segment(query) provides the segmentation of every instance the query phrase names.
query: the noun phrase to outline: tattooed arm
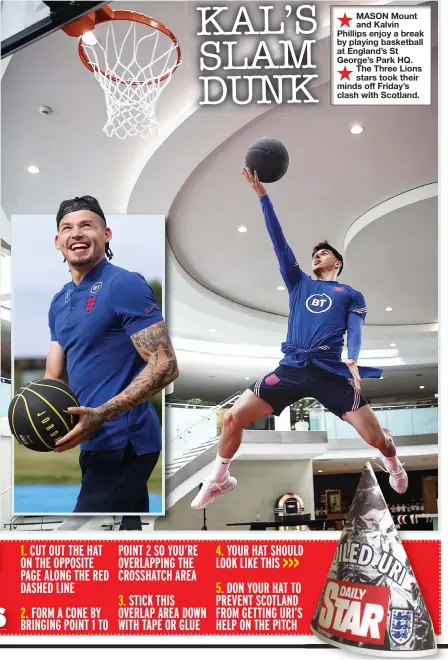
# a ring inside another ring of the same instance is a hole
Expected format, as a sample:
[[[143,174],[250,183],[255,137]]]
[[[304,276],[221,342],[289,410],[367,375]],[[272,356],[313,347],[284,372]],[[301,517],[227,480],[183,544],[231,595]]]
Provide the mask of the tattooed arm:
[[[153,325],[132,335],[131,339],[136,349],[147,364],[139,374],[124,391],[101,406],[96,411],[107,421],[148,400],[166,387],[179,376],[176,357],[169,337],[166,331],[164,320]]]
[[[164,321],[160,321],[130,336],[137,351],[147,364],[125,390],[97,408],[68,408],[68,412],[79,416],[79,421],[74,429],[58,441],[55,451],[60,452],[74,447],[90,438],[100,427],[103,423],[116,417],[151,398],[166,387],[179,376],[176,357],[169,337],[166,330]]]

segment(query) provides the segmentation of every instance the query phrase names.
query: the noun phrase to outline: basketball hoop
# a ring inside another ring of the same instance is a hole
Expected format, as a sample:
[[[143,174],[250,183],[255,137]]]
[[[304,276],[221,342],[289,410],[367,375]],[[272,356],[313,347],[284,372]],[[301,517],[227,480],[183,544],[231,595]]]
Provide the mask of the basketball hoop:
[[[109,137],[114,135],[121,139],[138,135],[142,137],[155,136],[158,127],[155,112],[159,97],[171,80],[172,75],[181,62],[181,51],[175,35],[162,23],[151,17],[129,10],[113,10],[107,5],[71,23],[63,28],[64,32],[70,36],[79,37],[78,52],[81,60],[88,70],[92,72],[104,91],[106,103],[107,121],[103,129]]]

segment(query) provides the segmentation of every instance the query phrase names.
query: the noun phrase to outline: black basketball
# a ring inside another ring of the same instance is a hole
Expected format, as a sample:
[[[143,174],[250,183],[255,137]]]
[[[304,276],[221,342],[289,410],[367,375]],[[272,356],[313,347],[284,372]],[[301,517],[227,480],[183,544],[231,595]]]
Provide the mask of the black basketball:
[[[257,172],[260,182],[265,183],[271,183],[277,181],[285,175],[289,165],[289,155],[284,145],[276,139],[268,137],[263,137],[256,140],[249,145],[245,158],[246,166],[253,172]]]
[[[61,382],[48,379],[40,379],[26,384],[17,391],[10,404],[8,412],[9,423],[12,434],[21,445],[34,451],[47,452],[54,450],[56,441],[64,436],[77,424],[78,416],[74,416],[65,411],[70,407],[78,407],[79,403],[70,388]]]

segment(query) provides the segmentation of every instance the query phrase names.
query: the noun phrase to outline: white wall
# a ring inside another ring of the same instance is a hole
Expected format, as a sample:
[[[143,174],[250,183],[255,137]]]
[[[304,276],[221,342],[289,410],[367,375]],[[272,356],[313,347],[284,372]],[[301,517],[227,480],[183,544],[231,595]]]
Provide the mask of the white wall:
[[[0,234],[1,238],[5,240],[9,246],[11,243],[11,228],[10,219],[6,215],[3,209],[4,208],[0,208]],[[4,60],[2,60],[3,65]]]
[[[211,530],[246,531],[246,527],[230,528],[225,525],[231,522],[255,521],[258,512],[262,521],[274,521],[274,509],[277,498],[288,492],[294,492],[303,499],[306,513],[310,513],[314,516],[314,497],[312,460],[237,461],[232,463],[231,472],[238,480],[238,487],[228,494],[218,497],[206,513],[207,519],[207,528]],[[197,491],[195,490],[184,497],[169,509],[166,516],[156,520],[155,530],[201,530],[203,519],[203,512],[192,510],[190,504]]]
[[[291,414],[289,406],[284,409],[280,415],[275,417],[275,431],[291,431]]]
[[[7,435],[7,424],[3,424],[8,420],[2,420],[0,440],[0,531],[3,530],[5,523],[9,522],[11,518],[11,495],[12,473],[12,440],[11,435]]]

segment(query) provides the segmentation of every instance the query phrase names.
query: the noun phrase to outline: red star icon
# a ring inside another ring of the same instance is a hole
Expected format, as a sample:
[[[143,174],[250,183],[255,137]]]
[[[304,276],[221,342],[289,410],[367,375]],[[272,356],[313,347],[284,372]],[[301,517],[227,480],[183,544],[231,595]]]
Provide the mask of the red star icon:
[[[346,79],[350,81],[350,74],[354,71],[349,71],[345,65],[344,68],[344,69],[338,72],[340,75],[341,76],[340,81]]]
[[[347,15],[345,12],[343,17],[336,19],[342,22],[341,23],[340,28],[341,28],[345,26],[350,27],[350,21],[354,19],[347,17]]]

